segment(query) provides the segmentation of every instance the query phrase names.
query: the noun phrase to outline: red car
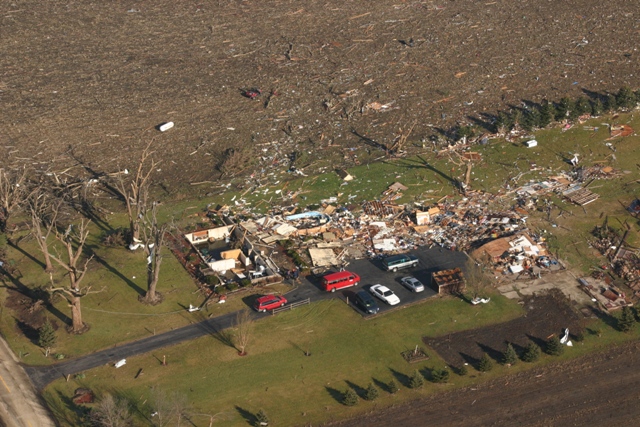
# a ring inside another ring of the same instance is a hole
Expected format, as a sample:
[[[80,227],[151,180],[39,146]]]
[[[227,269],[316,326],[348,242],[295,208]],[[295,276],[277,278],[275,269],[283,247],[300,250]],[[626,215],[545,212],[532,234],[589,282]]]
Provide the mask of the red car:
[[[264,312],[275,309],[275,308],[284,306],[287,302],[286,298],[282,296],[270,295],[266,295],[268,296],[263,296],[257,299],[254,305],[255,310],[260,312]]]

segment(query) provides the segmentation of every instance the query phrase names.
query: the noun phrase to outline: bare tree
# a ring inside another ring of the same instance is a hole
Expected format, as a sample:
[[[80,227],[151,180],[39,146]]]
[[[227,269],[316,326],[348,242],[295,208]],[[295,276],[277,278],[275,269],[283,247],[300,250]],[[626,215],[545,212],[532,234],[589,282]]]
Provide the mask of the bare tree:
[[[8,224],[9,218],[22,203],[26,200],[28,195],[27,180],[27,169],[23,167],[20,171],[12,170],[0,169],[0,232],[6,232]]]
[[[134,245],[141,243],[140,236],[140,224],[146,212],[151,174],[159,163],[150,158],[153,153],[150,149],[153,140],[147,144],[142,153],[141,157],[135,172],[130,179],[126,179],[130,173],[119,173],[117,175],[114,187],[124,199],[127,210],[130,228],[130,243]]]
[[[236,329],[236,342],[238,350],[238,354],[242,356],[247,355],[246,349],[248,345],[252,330],[253,323],[253,319],[251,313],[248,309],[243,309],[237,313],[235,325]]]
[[[121,398],[115,398],[110,394],[106,393],[104,396],[91,411],[91,417],[92,425],[103,427],[126,427],[131,425],[132,419],[130,408],[130,403],[127,399]]]
[[[465,271],[466,281],[473,291],[473,298],[478,298],[483,291],[492,283],[489,277],[485,272],[482,264],[469,257],[467,260],[465,267]]]
[[[29,210],[32,222],[31,233],[35,239],[44,257],[45,265],[45,272],[49,273],[53,272],[53,268],[49,251],[49,237],[56,226],[57,218],[61,205],[61,201],[51,203],[46,194],[39,192],[34,192],[30,198],[29,203]]]
[[[152,411],[152,416],[151,420],[153,425],[159,427],[164,427],[175,422],[177,426],[180,426],[183,419],[189,415],[190,411],[190,405],[186,396],[179,392],[168,394],[163,390],[158,388],[151,389],[151,395],[150,399]]]
[[[87,271],[87,267],[94,256],[92,255],[86,259],[81,267],[77,265],[83,253],[83,249],[87,238],[89,234],[88,226],[90,221],[82,220],[77,232],[74,233],[72,224],[68,227],[65,233],[55,232],[56,239],[66,248],[67,254],[67,260],[63,260],[59,254],[50,253],[50,257],[66,270],[69,281],[69,287],[54,287],[52,272],[50,275],[51,285],[49,289],[50,294],[57,293],[63,296],[67,301],[71,309],[72,321],[71,332],[78,334],[85,332],[87,329],[87,325],[83,323],[81,309],[81,298],[91,293],[100,292],[96,291],[91,292],[91,287],[80,288],[80,283],[84,278]]]
[[[167,224],[159,225],[157,219],[157,203],[154,202],[150,213],[145,217],[143,226],[141,228],[143,235],[144,243],[144,247],[147,263],[147,282],[148,288],[146,294],[140,297],[140,301],[152,305],[162,303],[163,297],[156,289],[159,278],[161,264],[163,259],[162,252],[164,241],[168,228]]]

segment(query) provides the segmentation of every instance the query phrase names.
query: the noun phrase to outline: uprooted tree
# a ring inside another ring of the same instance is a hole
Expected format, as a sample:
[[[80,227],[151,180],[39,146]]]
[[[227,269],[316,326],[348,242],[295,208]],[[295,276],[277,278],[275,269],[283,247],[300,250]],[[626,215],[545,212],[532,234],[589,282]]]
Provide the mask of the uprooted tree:
[[[465,267],[466,284],[473,290],[473,298],[477,298],[491,285],[491,281],[485,272],[482,264],[469,257],[467,260]]]
[[[44,257],[45,268],[45,272],[50,273],[53,271],[53,267],[49,250],[49,238],[51,234],[56,228],[57,218],[61,205],[61,201],[55,202],[51,202],[45,193],[38,192],[34,192],[29,199],[29,211],[32,223],[31,229],[31,233],[35,239]]]
[[[145,295],[139,297],[139,301],[147,304],[154,305],[161,303],[163,299],[162,294],[156,290],[163,258],[162,253],[164,242],[168,227],[168,224],[158,224],[157,217],[157,204],[154,203],[150,212],[145,216],[143,224],[141,228],[142,233],[142,237],[144,241],[143,245],[146,257],[147,267],[147,291]]]
[[[81,298],[91,293],[96,293],[102,291],[91,291],[91,287],[81,287],[81,283],[86,274],[88,266],[94,256],[85,257],[84,263],[79,266],[80,259],[84,256],[83,251],[86,240],[89,234],[88,226],[90,222],[83,219],[75,232],[72,224],[62,233],[56,230],[55,235],[56,239],[66,250],[66,255],[65,259],[56,251],[50,252],[50,257],[65,270],[69,280],[69,286],[54,287],[53,273],[50,273],[50,278],[51,284],[48,290],[50,294],[58,294],[63,296],[67,301],[71,310],[71,316],[72,324],[69,331],[78,335],[89,329],[82,319],[81,304]]]
[[[134,174],[130,174],[126,169],[124,172],[116,174],[115,182],[113,186],[124,200],[128,216],[130,231],[130,244],[134,246],[141,243],[140,236],[140,225],[146,213],[151,174],[159,163],[150,157],[154,153],[150,150],[153,140],[147,144],[142,153]]]
[[[27,169],[23,167],[22,169],[18,170],[4,169],[0,169],[0,232],[5,233],[7,230],[9,218],[16,210],[28,197],[27,176]]]

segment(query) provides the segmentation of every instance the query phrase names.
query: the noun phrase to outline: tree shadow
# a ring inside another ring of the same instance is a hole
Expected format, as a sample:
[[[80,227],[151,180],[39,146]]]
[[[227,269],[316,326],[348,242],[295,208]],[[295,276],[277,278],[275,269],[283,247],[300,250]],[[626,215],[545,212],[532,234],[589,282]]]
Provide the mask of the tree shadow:
[[[235,408],[238,413],[243,417],[246,422],[252,426],[256,425],[257,421],[258,421],[257,418],[254,413],[251,412],[247,410],[236,405]]]
[[[460,355],[466,364],[473,366],[477,366],[478,362],[479,364],[480,359],[474,357],[466,353],[460,352],[459,351],[459,355]]]
[[[61,391],[57,391],[58,397],[61,405],[52,409],[58,420],[64,420],[68,421],[69,425],[83,425],[82,421],[88,417],[91,409],[83,405],[79,405],[73,402],[73,399],[66,395]],[[58,415],[62,415],[62,418],[57,418]],[[48,405],[51,401],[47,401]]]
[[[495,124],[497,117],[495,114],[485,113],[487,112],[483,112],[478,116],[467,116],[468,120],[477,126],[480,127],[488,132],[495,133],[497,130]]]
[[[45,263],[30,254],[23,249],[17,244],[8,239],[7,244],[11,247],[21,253],[32,261],[37,264],[44,270],[45,266]]]
[[[31,325],[15,317],[14,319],[18,328],[26,338],[30,340],[33,345],[38,345],[39,335],[39,331]]]
[[[331,387],[325,386],[326,391],[328,392],[331,397],[339,403],[342,403],[343,397],[343,392],[341,392],[341,391]]]
[[[0,285],[0,289],[3,287],[17,292],[34,301],[41,299],[46,302],[46,309],[63,323],[69,326],[71,325],[71,318],[64,314],[55,307],[51,301],[51,297],[48,293],[40,294],[41,291],[32,289],[29,288],[25,285],[16,277],[5,269],[0,266],[0,274],[8,278],[11,283],[12,283],[13,287],[9,286],[4,281],[4,285]]]
[[[103,258],[98,255],[94,251],[94,259],[104,267],[111,273],[118,277],[123,281],[140,296],[143,296],[147,293],[135,283],[125,276],[117,269],[113,267]]]
[[[502,358],[502,352],[499,351],[495,349],[484,344],[480,343],[475,343],[481,348],[483,352],[487,354],[490,358],[497,362],[500,362]]]
[[[384,382],[375,378],[372,378],[372,381],[376,387],[377,387],[383,391],[389,393],[391,393],[391,390],[388,383],[384,383]]]
[[[383,151],[388,155],[392,154],[389,150],[386,145],[378,142],[372,139],[360,134],[354,129],[353,130],[352,128],[351,133],[357,137],[363,142],[368,145],[374,148],[379,149]]]
[[[543,351],[545,350],[546,346],[547,345],[546,340],[536,337],[530,334],[526,334],[527,338],[539,347]]]
[[[390,371],[398,383],[406,387],[409,387],[410,380],[408,375],[402,373],[391,368],[389,368]]]
[[[345,380],[345,383],[353,390],[354,390],[359,397],[364,399],[364,398],[366,394],[366,389],[348,380]]]

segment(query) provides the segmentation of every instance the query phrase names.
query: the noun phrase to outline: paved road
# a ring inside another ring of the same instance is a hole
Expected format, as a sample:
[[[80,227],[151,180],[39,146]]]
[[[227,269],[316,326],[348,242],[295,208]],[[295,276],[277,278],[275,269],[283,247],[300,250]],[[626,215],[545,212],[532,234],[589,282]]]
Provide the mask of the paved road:
[[[47,411],[40,401],[25,372],[20,365],[17,359],[4,340],[0,337],[0,426],[15,427],[51,427],[55,426]]]
[[[84,371],[130,357],[203,336],[214,334],[233,325],[237,313],[230,313],[225,315],[182,327],[178,329],[125,344],[50,366],[36,367],[27,367],[26,371],[35,386],[40,390],[53,380]],[[375,261],[359,260],[350,264],[348,269],[359,274],[362,279],[360,287],[366,288],[373,284],[380,283],[386,285],[397,293],[403,306],[435,295],[435,291],[428,288],[422,293],[412,293],[399,284],[399,279],[407,275],[414,275],[426,285],[430,284],[430,272],[464,265],[466,258],[465,254],[444,250],[422,248],[412,252],[420,259],[419,267],[394,273],[384,271]],[[286,295],[290,303],[308,298],[313,302],[338,297],[344,299],[353,294],[354,288],[335,293],[325,292],[320,288],[319,279],[312,278],[308,280],[302,280],[299,286]],[[256,320],[270,315],[262,313],[252,313]],[[390,310],[389,306],[381,302],[381,313]],[[252,298],[246,302],[250,305]]]

